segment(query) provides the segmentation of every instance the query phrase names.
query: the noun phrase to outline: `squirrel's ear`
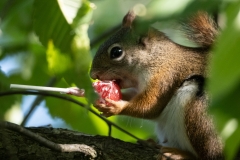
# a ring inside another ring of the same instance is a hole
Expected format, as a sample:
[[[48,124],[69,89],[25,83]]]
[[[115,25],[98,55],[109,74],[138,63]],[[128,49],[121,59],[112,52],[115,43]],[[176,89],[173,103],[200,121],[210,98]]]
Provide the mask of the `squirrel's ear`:
[[[151,38],[156,37],[157,33],[156,35],[156,32],[159,32],[150,28],[147,32],[148,33],[146,33],[139,38],[139,44],[141,44],[146,47],[149,42],[148,42]]]
[[[133,11],[131,9],[125,16],[123,19],[122,23],[122,27],[132,27],[132,24],[136,16],[135,15]]]

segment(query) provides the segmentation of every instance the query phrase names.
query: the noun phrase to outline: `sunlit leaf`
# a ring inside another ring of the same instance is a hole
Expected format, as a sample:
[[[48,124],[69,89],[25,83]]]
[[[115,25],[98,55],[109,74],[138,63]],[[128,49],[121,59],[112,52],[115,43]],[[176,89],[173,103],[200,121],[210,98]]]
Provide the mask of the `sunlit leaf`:
[[[62,12],[69,24],[72,24],[74,18],[76,17],[78,10],[82,4],[82,0],[58,0],[58,2]]]
[[[78,2],[73,0],[69,1],[63,1],[58,1],[61,6],[61,9],[55,6],[59,12],[64,12],[60,14],[62,15],[59,19],[68,19],[68,22],[64,23],[63,27],[70,28],[74,34],[71,38],[70,42],[67,42],[67,38],[63,39],[69,44],[69,48],[64,52],[63,48],[54,42],[63,36],[64,37],[63,33],[56,34],[54,30],[50,33],[55,36],[51,36],[47,33],[43,33],[48,28],[41,28],[41,32],[36,31],[39,37],[47,38],[40,41],[45,45],[47,49],[46,53],[47,53],[48,68],[52,75],[55,75],[64,79],[67,87],[75,85],[80,88],[84,88],[86,91],[86,97],[90,102],[94,96],[90,79],[88,71],[90,66],[91,59],[89,49],[89,40],[87,32],[89,23],[91,19],[92,9],[91,3],[87,1],[81,1],[79,5],[68,5],[70,3],[74,3]],[[63,100],[57,100],[47,99],[46,102],[52,116],[56,116],[61,118],[65,120],[69,125],[76,129],[90,133],[97,133],[95,127],[99,120],[94,120],[96,117],[88,113],[86,109]],[[60,16],[52,15],[53,22],[49,21],[40,16],[38,19],[45,23],[48,22],[49,25],[58,26],[62,25],[60,21],[54,21]],[[77,13],[69,15],[65,12],[68,10],[72,10]],[[44,44],[46,40],[48,40],[48,45]],[[47,3],[41,1],[36,3]],[[86,104],[87,104],[86,99],[84,99]],[[36,5],[38,11],[40,11]],[[99,133],[102,132],[98,130]],[[65,16],[64,18],[63,13]],[[66,9],[67,4],[67,10]]]
[[[65,0],[57,2],[58,1],[44,1],[36,0],[34,4],[35,21],[34,25],[36,32],[39,37],[40,41],[45,45],[47,49],[48,65],[52,73],[57,76],[64,77],[70,85],[74,83],[79,87],[86,89],[86,96],[91,99],[92,90],[90,80],[88,74],[91,59],[89,49],[89,41],[87,31],[93,8],[90,2],[86,1],[86,0],[79,2],[79,5],[69,5],[70,2],[74,4],[78,2],[74,0],[66,2]],[[74,25],[67,22],[64,15],[69,19],[66,12],[66,7],[67,5],[67,10],[72,9],[76,14],[74,18],[70,16],[71,19],[73,19]],[[42,13],[43,8],[49,15]],[[60,9],[59,4],[62,4]]]
[[[59,75],[65,72],[69,69],[70,69],[72,65],[70,64],[72,63],[69,54],[64,54],[59,51],[53,44],[52,41],[49,41],[48,47],[47,50],[47,58],[49,69],[51,72],[57,75]]]
[[[83,0],[82,3],[82,4],[78,11],[77,12],[77,13],[74,19],[72,24],[74,28],[75,27],[76,27],[82,24],[88,24],[88,26],[92,18],[93,10],[94,9],[96,8],[94,4],[86,0]]]
[[[75,30],[76,35],[73,42],[72,48],[74,52],[73,54],[74,60],[74,71],[75,73],[73,75],[78,78],[75,82],[77,86],[82,87],[86,90],[86,96],[91,103],[95,98],[90,79],[89,74],[89,70],[91,62],[90,45],[90,43],[88,35],[88,28],[92,17],[92,13],[95,6],[91,3],[88,1],[84,0],[76,15],[72,24],[72,27],[76,29]]]

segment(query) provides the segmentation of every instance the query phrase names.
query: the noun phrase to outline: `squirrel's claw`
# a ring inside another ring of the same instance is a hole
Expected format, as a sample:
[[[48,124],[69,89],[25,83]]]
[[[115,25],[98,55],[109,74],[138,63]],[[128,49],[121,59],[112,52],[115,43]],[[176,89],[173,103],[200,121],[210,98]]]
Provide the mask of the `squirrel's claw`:
[[[102,112],[102,115],[108,117],[114,115],[120,114],[125,107],[126,107],[128,102],[127,101],[119,100],[121,101],[116,101],[109,99],[105,99],[106,101],[107,102],[111,104],[110,106],[99,102],[96,102],[94,106],[101,112]]]
[[[196,159],[192,154],[186,151],[184,151],[174,148],[164,147],[162,146],[160,150],[160,154],[158,154],[158,158],[156,159],[161,160],[173,159],[176,160],[189,160]]]

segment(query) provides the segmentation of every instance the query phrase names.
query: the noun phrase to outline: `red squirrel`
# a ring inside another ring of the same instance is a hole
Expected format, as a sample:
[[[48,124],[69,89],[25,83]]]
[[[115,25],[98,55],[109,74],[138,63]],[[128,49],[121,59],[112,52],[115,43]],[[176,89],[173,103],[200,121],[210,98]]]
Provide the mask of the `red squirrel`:
[[[137,32],[134,25],[135,14],[130,10],[123,20],[121,29],[118,31],[100,46],[93,60],[90,74],[93,79],[106,80],[115,80],[122,89],[126,89],[131,88],[131,93],[123,93],[123,100],[116,101],[105,99],[113,105],[109,106],[98,103],[94,106],[106,116],[119,115],[124,115],[153,120],[156,125],[156,132],[161,150],[164,155],[179,159],[193,159],[216,160],[223,159],[223,145],[215,129],[212,118],[207,111],[209,103],[208,96],[204,88],[204,82],[207,75],[207,66],[210,55],[210,50],[215,40],[218,33],[218,29],[217,25],[211,17],[204,11],[198,11],[187,20],[182,26],[182,31],[188,39],[199,45],[195,48],[183,46],[175,43],[171,40],[163,33],[151,27],[144,34]]]

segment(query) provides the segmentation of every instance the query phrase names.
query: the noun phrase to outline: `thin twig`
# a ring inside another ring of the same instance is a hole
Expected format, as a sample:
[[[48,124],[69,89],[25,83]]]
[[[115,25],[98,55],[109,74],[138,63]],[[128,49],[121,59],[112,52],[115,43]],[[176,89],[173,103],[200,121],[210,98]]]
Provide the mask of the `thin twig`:
[[[35,99],[31,105],[31,106],[28,112],[24,118],[21,124],[19,125],[24,126],[25,126],[28,121],[30,117],[31,116],[38,105],[39,103],[40,105],[40,101],[41,103],[43,99],[44,101],[44,96],[40,95],[38,95]],[[57,79],[56,77],[52,77],[48,82],[46,86],[52,86],[56,83]]]
[[[7,91],[9,92],[4,92],[0,93],[0,97],[3,96],[5,96],[17,94],[36,95],[41,95],[46,96],[53,97],[66,100],[76,104],[80,106],[85,108],[95,115],[103,120],[108,124],[112,125],[113,126],[124,133],[140,141],[142,139],[140,139],[132,134],[128,132],[122,128],[117,125],[106,118],[100,115],[99,114],[99,113],[92,109],[88,107],[87,106],[87,105],[78,101],[74,99],[69,96],[64,96],[56,94],[44,92],[40,92],[24,91]]]
[[[137,140],[140,143],[144,145],[149,147],[154,148],[154,146],[150,145],[145,141],[141,139],[140,139],[134,135],[120,127],[116,124],[114,123],[102,116],[94,110],[88,107],[87,106],[87,105],[74,99],[70,97],[60,95],[49,93],[41,92],[23,91],[10,91],[6,92],[0,93],[0,97],[5,96],[13,95],[18,94],[35,95],[41,95],[58,98],[61,99],[69,101],[78,105],[85,108],[95,115],[103,120],[107,123],[109,127],[112,126],[116,127],[115,128]],[[172,159],[164,155],[158,150],[160,149],[156,149],[156,152],[163,157],[167,158],[166,159],[166,160],[170,160]],[[61,152],[63,152],[62,150],[65,146],[57,144],[59,145],[57,146],[61,148]],[[0,123],[0,127],[1,126],[5,124]],[[111,132],[111,128],[110,127],[109,132]],[[18,126],[22,128],[24,127]],[[110,135],[110,133],[107,134]],[[70,148],[69,150],[71,150]],[[74,150],[73,148],[72,150]]]
[[[16,124],[4,121],[1,121],[0,123],[0,127],[3,128],[15,131],[27,136],[28,137],[38,142],[46,147],[58,152],[81,152],[91,156],[93,158],[97,157],[97,152],[91,147],[84,144],[58,144],[51,141],[35,133],[28,130],[23,127]]]

